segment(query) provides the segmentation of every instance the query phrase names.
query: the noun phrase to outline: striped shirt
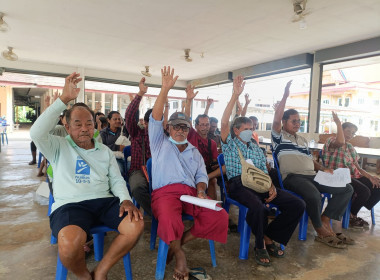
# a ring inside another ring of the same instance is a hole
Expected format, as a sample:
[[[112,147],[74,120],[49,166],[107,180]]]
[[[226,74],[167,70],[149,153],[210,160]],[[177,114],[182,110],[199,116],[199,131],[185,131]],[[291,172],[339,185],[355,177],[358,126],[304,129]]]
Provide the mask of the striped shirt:
[[[346,142],[346,145],[339,148],[330,148],[331,143],[335,141],[336,137],[329,137],[323,147],[323,157],[326,167],[333,169],[342,168],[349,168],[351,174],[353,178],[358,178],[362,177],[361,173],[355,165],[359,161],[359,157],[355,149],[351,143]]]
[[[308,141],[303,137],[299,135],[292,135],[283,130],[279,133],[273,130],[271,132],[273,148],[277,156],[280,168],[281,175],[283,180],[291,173],[295,174],[308,175],[315,175],[313,158],[309,151],[308,145]]]
[[[262,170],[266,173],[268,173],[266,165],[266,159],[262,150],[259,146],[251,142],[251,141],[245,144],[236,137],[233,139],[229,133],[225,143],[221,142],[226,167],[226,171],[228,179],[241,175],[241,166],[240,159],[237,147],[241,150],[242,154],[245,159],[251,159],[254,165],[258,168]]]

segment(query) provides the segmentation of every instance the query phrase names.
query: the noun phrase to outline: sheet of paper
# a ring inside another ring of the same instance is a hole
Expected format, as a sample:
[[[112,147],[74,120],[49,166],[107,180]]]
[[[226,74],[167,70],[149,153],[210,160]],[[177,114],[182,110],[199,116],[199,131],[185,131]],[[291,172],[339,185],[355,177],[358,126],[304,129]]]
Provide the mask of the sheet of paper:
[[[37,194],[44,197],[49,198],[50,191],[48,185],[48,183],[46,182],[41,182],[41,184],[40,185],[36,191]]]
[[[217,206],[217,204],[221,204],[222,202],[223,201],[219,201],[207,199],[202,199],[197,197],[186,195],[182,195],[180,198],[181,201],[187,202],[198,206],[207,208],[212,210],[219,211],[223,209],[222,207]]]
[[[333,187],[345,187],[347,183],[351,183],[351,179],[350,172],[348,168],[339,168],[335,170],[334,170],[333,174],[327,173],[328,172],[318,171],[318,172],[314,179],[314,181],[315,181],[322,185]]]

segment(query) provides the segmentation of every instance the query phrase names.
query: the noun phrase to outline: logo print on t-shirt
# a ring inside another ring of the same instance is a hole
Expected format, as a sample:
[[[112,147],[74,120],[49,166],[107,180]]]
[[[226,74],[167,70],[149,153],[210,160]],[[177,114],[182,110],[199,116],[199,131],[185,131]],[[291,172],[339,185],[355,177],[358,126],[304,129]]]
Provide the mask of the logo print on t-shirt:
[[[76,174],[84,174],[89,175],[90,173],[90,168],[88,164],[82,159],[77,159],[76,166]]]

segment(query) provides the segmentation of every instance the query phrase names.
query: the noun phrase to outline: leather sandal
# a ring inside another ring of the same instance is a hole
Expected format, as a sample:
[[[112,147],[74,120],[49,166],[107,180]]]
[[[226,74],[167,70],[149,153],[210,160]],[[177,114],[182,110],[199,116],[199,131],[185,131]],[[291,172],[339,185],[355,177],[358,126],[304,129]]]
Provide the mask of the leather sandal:
[[[255,260],[257,264],[264,266],[271,266],[270,258],[266,249],[259,249],[255,248]],[[270,261],[268,262],[264,262],[260,260],[262,259],[267,259]]]
[[[337,237],[335,236],[326,236],[322,237],[320,236],[316,236],[314,240],[322,243],[328,246],[336,248],[343,249],[347,247],[345,243]]]
[[[351,238],[347,236],[342,233],[338,233],[337,232],[336,237],[342,241],[343,241],[344,244],[350,245],[354,245],[356,243],[355,240],[354,240]]]
[[[285,256],[285,252],[281,249],[282,248],[274,243],[271,244],[266,244],[266,249],[269,255],[272,256],[279,258],[283,258]],[[280,251],[284,254],[279,254],[279,252]]]

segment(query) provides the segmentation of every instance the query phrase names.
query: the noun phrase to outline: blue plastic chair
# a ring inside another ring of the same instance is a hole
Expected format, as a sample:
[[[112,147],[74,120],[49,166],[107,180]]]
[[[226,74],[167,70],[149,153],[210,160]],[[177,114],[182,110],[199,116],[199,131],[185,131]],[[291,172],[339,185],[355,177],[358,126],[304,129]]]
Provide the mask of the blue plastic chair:
[[[163,280],[164,278],[166,263],[167,255],[169,247],[163,240],[159,238],[159,242],[156,267],[155,278],[157,280]],[[153,250],[155,247],[157,232],[158,222],[156,218],[152,215],[151,237],[150,240],[150,250]],[[210,251],[212,263],[212,266],[215,267],[217,266],[216,261],[215,249],[215,245],[213,240],[209,240]],[[149,180],[150,192],[152,189],[152,159],[150,158],[147,162],[147,171]],[[182,217],[183,220],[193,220],[193,217],[191,215],[183,214]]]
[[[8,146],[7,130],[5,125],[4,128],[0,134],[1,134],[1,141],[4,146],[4,140],[5,138],[6,142]]]
[[[349,227],[350,212],[351,206],[351,199],[350,201],[347,208],[345,213],[342,219],[342,227],[346,229]],[[376,225],[375,220],[374,206],[371,210],[371,216],[372,224],[375,225]],[[325,166],[325,162],[323,156],[322,150],[319,151],[319,156],[321,160],[323,165]]]
[[[41,163],[42,159],[43,156],[41,152],[39,152],[39,158],[38,159],[37,168],[40,168]]]
[[[299,227],[299,232],[298,239],[304,241],[307,239],[307,235],[308,217],[306,210],[305,210],[303,215],[300,220]],[[299,195],[291,191],[285,189],[283,185],[283,182],[279,167],[279,166],[276,154],[274,151],[272,144],[270,147],[271,147],[272,155],[275,166],[276,167],[278,176],[281,189],[285,190],[290,193],[302,199],[302,196]],[[321,193],[321,211],[323,208],[323,206],[326,199],[330,199],[331,195],[328,193]]]
[[[90,229],[90,233],[92,234],[94,242],[94,250],[95,260],[100,262],[103,257],[104,237],[106,232],[114,231],[118,231],[105,226],[97,226]],[[55,280],[65,280],[67,277],[67,270],[62,264],[58,253],[57,261],[56,276]],[[130,257],[130,253],[127,253],[123,258],[124,267],[125,271],[126,279],[131,280],[133,279],[132,274],[131,262]]]

